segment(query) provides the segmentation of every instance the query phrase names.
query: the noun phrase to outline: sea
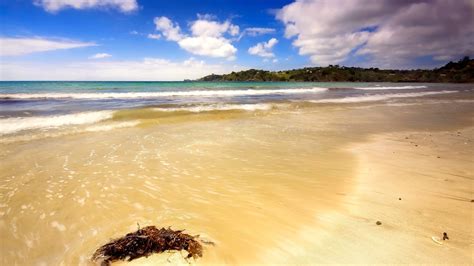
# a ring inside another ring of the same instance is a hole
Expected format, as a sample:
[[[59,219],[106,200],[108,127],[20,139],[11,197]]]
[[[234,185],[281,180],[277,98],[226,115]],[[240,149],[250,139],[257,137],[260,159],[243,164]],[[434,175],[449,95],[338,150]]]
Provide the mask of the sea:
[[[118,110],[131,110],[144,109],[154,112],[158,118],[162,113],[192,113],[226,111],[239,111],[248,112],[271,109],[285,106],[303,104],[333,104],[379,102],[395,102],[401,100],[441,94],[453,94],[473,90],[472,85],[458,84],[381,83],[342,83],[338,82],[322,83],[278,82],[109,82],[95,81],[87,82],[65,81],[2,81],[0,85],[0,136],[22,133],[34,130],[46,131],[64,128],[70,126],[89,125],[113,119]],[[114,125],[120,127],[131,125],[135,123],[123,123]]]

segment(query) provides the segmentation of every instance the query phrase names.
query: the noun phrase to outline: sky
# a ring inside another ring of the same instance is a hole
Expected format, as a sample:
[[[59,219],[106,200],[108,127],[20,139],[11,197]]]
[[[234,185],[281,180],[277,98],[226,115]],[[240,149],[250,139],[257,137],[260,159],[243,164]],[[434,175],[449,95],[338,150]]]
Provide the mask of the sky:
[[[474,55],[474,0],[258,0],[181,0],[169,1],[133,0],[0,0],[0,80],[172,80],[195,79],[212,73],[220,74],[253,68],[269,70],[282,70],[314,66],[332,65],[408,69],[438,67],[452,60]]]

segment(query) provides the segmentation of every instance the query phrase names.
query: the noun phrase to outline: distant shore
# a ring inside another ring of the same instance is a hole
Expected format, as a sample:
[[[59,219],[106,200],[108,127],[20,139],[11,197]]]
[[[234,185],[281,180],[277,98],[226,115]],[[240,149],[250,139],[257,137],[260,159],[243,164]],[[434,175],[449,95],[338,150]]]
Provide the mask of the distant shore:
[[[309,67],[305,68],[280,71],[269,71],[253,69],[221,75],[212,74],[201,78],[197,81],[251,81],[255,82],[262,81],[280,81],[303,82],[412,82],[435,83],[474,83],[474,60],[466,57],[458,62],[450,62],[442,67],[429,70],[418,69],[416,70],[404,70],[371,68],[349,67],[335,65],[331,65],[327,67]]]

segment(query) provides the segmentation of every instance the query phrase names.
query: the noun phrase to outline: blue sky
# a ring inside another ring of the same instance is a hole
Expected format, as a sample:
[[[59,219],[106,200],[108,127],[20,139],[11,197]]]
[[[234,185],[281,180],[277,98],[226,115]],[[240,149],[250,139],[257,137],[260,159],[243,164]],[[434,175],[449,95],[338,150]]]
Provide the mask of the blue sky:
[[[277,70],[333,64],[353,66],[372,66],[386,68],[422,68],[438,66],[462,56],[472,54],[472,39],[474,30],[465,27],[472,19],[473,4],[469,1],[410,1],[396,4],[392,1],[356,0],[246,1],[207,1],[85,0],[20,0],[0,2],[0,15],[2,23],[0,30],[0,57],[1,63],[0,80],[18,79],[137,80],[178,80],[186,78],[195,78],[212,73],[220,73],[251,68]],[[458,14],[459,19],[441,15],[450,11]]]

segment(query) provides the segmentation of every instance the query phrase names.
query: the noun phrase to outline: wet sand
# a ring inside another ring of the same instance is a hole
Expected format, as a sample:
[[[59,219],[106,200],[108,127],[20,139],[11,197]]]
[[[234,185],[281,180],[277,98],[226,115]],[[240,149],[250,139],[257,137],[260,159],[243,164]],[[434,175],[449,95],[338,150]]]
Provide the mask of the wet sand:
[[[300,231],[301,239],[288,242],[286,246],[295,247],[305,242],[306,249],[294,249],[293,257],[279,256],[277,249],[270,253],[268,259],[277,256],[284,264],[332,263],[435,264],[472,264],[474,251],[473,215],[474,183],[474,151],[473,147],[474,127],[464,129],[438,132],[410,132],[381,134],[372,136],[369,141],[352,145],[348,150],[356,156],[357,160],[353,190],[341,197],[342,207],[314,216],[317,226],[307,227]],[[450,239],[442,241],[444,231]],[[441,244],[434,242],[432,236],[440,239]]]
[[[359,158],[356,174],[355,190],[344,201],[348,211],[341,221],[342,232],[346,232],[353,228],[355,232],[344,239],[348,243],[353,242],[359,244],[342,250],[342,255],[332,260],[337,262],[349,261],[363,263],[418,263],[441,264],[469,264],[473,262],[474,241],[473,226],[474,172],[474,127],[455,130],[438,132],[408,132],[401,134],[384,134],[373,137],[369,143],[356,145],[350,150]],[[432,240],[433,235],[441,239],[445,231],[450,239],[443,241],[441,245]],[[375,221],[381,221],[381,225],[377,226]]]
[[[200,264],[238,264],[261,263],[269,264],[340,263],[472,263],[473,150],[473,102],[446,102],[442,103],[415,103],[411,105],[367,104],[305,106],[294,109],[207,115],[173,118],[165,123],[162,119],[142,118],[137,126],[106,131],[88,132],[0,144],[2,164],[1,169],[0,231],[2,239],[0,264],[31,264],[64,265],[91,264],[90,257],[95,250],[110,239],[137,229],[137,225],[170,226],[215,242],[216,246],[206,246],[203,258],[193,262]],[[164,254],[136,260],[130,264],[153,264],[157,262],[184,262],[178,254]],[[441,236],[446,231],[451,239],[440,245],[432,241],[430,236]]]

